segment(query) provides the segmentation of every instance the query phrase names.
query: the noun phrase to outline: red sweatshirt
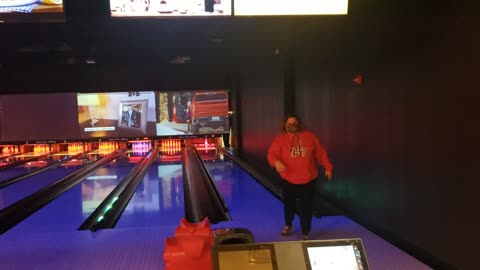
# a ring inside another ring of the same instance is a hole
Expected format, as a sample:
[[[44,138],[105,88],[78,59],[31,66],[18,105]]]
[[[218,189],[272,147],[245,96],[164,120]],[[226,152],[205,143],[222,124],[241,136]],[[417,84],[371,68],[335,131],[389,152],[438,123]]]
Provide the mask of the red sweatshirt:
[[[285,164],[286,169],[279,175],[285,180],[294,184],[305,184],[311,181],[317,177],[318,173],[316,161],[325,168],[326,171],[331,171],[333,167],[328,158],[326,151],[319,141],[319,140],[311,131],[302,131],[294,135],[287,133],[279,135],[274,139],[268,151],[267,159],[269,163],[273,168],[276,161],[278,160]]]

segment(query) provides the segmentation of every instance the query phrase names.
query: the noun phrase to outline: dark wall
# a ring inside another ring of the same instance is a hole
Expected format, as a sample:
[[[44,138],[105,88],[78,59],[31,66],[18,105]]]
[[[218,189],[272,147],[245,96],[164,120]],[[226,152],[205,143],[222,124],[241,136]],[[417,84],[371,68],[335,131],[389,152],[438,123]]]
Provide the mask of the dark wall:
[[[44,140],[53,139],[57,140],[66,139],[78,139],[80,136],[80,129],[78,123],[78,114],[76,102],[76,94],[71,93],[59,94],[51,94],[46,95],[42,94],[14,95],[0,96],[0,141],[33,140]]]
[[[295,103],[296,110],[310,129],[317,133],[326,147],[335,166],[333,182],[323,184],[319,193],[344,210],[349,216],[383,237],[436,269],[474,269],[476,244],[480,240],[475,231],[479,224],[474,217],[476,202],[472,181],[480,178],[474,170],[475,154],[478,150],[478,115],[476,92],[476,66],[480,59],[479,46],[480,38],[476,34],[480,21],[476,16],[395,16],[391,18],[366,17],[325,19],[291,23],[287,44],[294,55]],[[261,77],[255,74],[254,66],[250,76],[242,77],[242,128],[243,152],[246,158],[264,167],[266,173],[271,173],[264,159],[269,144],[278,131],[278,119],[283,115],[282,98],[275,102],[266,101],[280,95],[274,89],[281,86],[281,80],[270,74],[272,69],[263,70]],[[364,75],[364,85],[356,86],[353,82],[354,76],[360,72]],[[269,66],[268,62],[260,61],[254,65],[260,67]]]
[[[0,25],[0,68],[0,92],[5,93],[23,93],[27,92],[42,93],[61,92],[126,91],[132,89],[191,89],[224,88],[228,84],[230,60],[226,52],[230,47],[225,29],[232,30],[228,21],[222,18],[209,20],[185,18],[181,20],[121,20],[114,23],[94,23],[87,21],[81,25],[63,24],[28,24]],[[189,57],[184,63],[180,57]],[[86,64],[90,60],[94,60],[95,64]]]
[[[334,165],[334,181],[323,185],[320,193],[342,208],[353,218],[437,269],[473,269],[475,261],[474,244],[480,239],[474,231],[480,224],[473,220],[474,196],[469,182],[476,178],[473,169],[475,141],[473,135],[477,129],[478,110],[475,104],[476,63],[480,60],[478,49],[480,38],[475,34],[480,23],[477,17],[411,17],[378,21],[374,18],[348,21],[339,25],[344,31],[336,33],[321,26],[308,28],[305,33],[297,32],[295,51],[297,110],[309,127],[319,135],[329,152]],[[354,85],[353,80],[358,71],[364,74],[364,84],[360,87]],[[316,38],[306,33],[318,32]]]
[[[236,48],[233,54],[233,64],[236,86],[238,90],[238,105],[240,126],[239,141],[242,154],[249,163],[258,168],[268,168],[269,166],[266,160],[266,152],[271,143],[271,139],[280,129],[280,123],[284,113],[284,74],[286,67],[286,51],[289,31],[288,24],[277,24],[273,26],[269,23],[253,23],[243,22],[238,27],[243,30],[241,35],[232,38]]]

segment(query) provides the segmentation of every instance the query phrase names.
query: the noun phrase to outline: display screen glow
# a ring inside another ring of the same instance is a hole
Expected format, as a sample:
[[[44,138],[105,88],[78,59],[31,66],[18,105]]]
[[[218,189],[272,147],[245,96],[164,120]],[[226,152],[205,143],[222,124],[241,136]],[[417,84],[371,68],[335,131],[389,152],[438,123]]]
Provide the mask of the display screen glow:
[[[226,16],[231,15],[231,0],[155,0],[110,0],[110,6],[112,17],[171,17],[202,16]]]
[[[309,261],[312,270],[359,270],[358,260],[353,245],[347,245],[345,246],[334,246],[312,247],[307,248]]]
[[[263,0],[259,1],[255,0],[236,0],[234,3],[234,16],[273,15],[343,15],[348,13],[348,0],[298,0],[294,1],[288,0]]]

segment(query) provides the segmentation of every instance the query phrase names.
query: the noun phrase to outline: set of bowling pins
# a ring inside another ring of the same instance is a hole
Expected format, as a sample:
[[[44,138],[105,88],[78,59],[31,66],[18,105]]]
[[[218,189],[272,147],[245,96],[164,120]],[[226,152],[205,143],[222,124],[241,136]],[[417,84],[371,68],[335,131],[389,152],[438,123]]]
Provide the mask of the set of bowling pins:
[[[99,152],[103,153],[112,152],[117,149],[119,148],[118,142],[99,142],[98,147]]]
[[[181,152],[181,140],[179,139],[169,139],[167,140],[162,140],[161,143],[161,152],[165,154],[177,154]]]
[[[15,154],[19,153],[20,151],[18,146],[13,146],[14,145],[10,146],[4,146],[2,149],[2,154],[6,155]]]
[[[149,141],[135,141],[131,143],[132,147],[132,151],[135,152],[139,152],[143,153],[144,152],[148,152],[151,148],[151,142]]]
[[[73,144],[68,144],[67,149],[68,152],[71,153],[76,153],[83,152],[84,150],[84,145],[81,143],[71,143]]]
[[[50,152],[51,152],[51,147],[48,146],[44,144],[42,144],[36,145],[38,144],[34,145],[34,149],[33,150],[34,154],[44,154]]]

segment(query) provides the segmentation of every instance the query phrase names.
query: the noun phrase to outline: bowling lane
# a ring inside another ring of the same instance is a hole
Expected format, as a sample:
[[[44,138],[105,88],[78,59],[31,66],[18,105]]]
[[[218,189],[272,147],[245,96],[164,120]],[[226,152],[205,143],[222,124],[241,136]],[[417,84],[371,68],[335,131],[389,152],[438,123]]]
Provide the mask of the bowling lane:
[[[45,164],[38,164],[41,166],[28,166],[22,165],[11,168],[9,168],[5,170],[0,172],[0,183],[14,177],[22,175],[26,173],[39,167],[43,167],[46,166],[46,161]]]
[[[18,224],[5,234],[14,234],[46,232],[59,232],[63,231],[70,232],[75,231],[109,193],[133,168],[136,164],[130,162],[126,159],[118,159],[100,168],[86,178],[81,182]]]
[[[0,190],[0,210],[5,208],[25,197],[72,173],[84,166],[76,166],[58,166],[39,173],[23,180],[8,186]]]
[[[0,189],[0,210],[31,194],[52,183],[72,173],[81,168],[85,165],[83,159],[73,159],[73,160],[46,170],[44,171],[26,178],[18,182]],[[43,159],[23,165],[8,169],[0,173],[2,180],[4,181],[16,176],[19,176],[39,168],[52,165],[63,159],[69,158],[72,155],[64,151],[63,153],[56,154],[47,159]]]
[[[117,223],[115,228],[150,227],[161,227],[174,229],[184,215],[184,199],[182,165],[180,162],[167,162],[156,161],[151,165],[137,189]]]
[[[204,163],[212,176],[214,182],[228,207],[232,220],[213,225],[214,228],[249,228],[257,239],[265,232],[265,228],[269,228],[268,230],[280,231],[283,226],[283,204],[265,188],[260,184],[237,164],[228,158],[220,154],[217,159],[204,160]]]
[[[218,155],[211,151],[204,153],[198,151],[212,176],[213,180],[229,209],[233,221],[217,223],[214,227],[234,227],[251,228],[261,234],[260,225],[269,224],[277,229],[282,227],[283,220],[282,215],[283,207],[280,201],[235,163],[222,155]],[[171,226],[173,230],[184,216],[183,183],[182,164],[153,164],[148,174],[148,179],[143,179],[143,187],[139,187],[124,213],[119,220],[115,228],[149,227],[156,226]],[[150,188],[147,192],[145,187]],[[158,191],[158,194],[153,194]]]
[[[42,156],[44,154],[34,154],[33,152],[25,154],[19,155],[0,160],[0,182],[4,181],[8,179],[22,174],[28,171],[39,167],[43,167],[47,165],[51,164],[56,161],[52,159],[42,158],[38,160],[32,161],[25,164],[20,164],[17,166],[5,169],[4,167],[15,162]]]
[[[3,155],[0,159],[0,163],[2,163],[4,165],[14,162],[20,161],[32,158],[37,157],[51,153],[54,153],[51,151],[32,151],[34,152],[16,153],[18,154],[8,155]]]
[[[76,154],[80,154],[80,152],[69,152],[65,151],[47,155],[48,154],[43,153],[34,153],[34,152],[23,154],[17,155],[13,157],[0,161],[4,165],[0,167],[0,183],[13,177],[19,176],[30,171],[47,166],[52,165],[70,157]],[[5,168],[6,164],[7,165],[26,160],[30,160],[29,162],[18,164],[15,167]]]

